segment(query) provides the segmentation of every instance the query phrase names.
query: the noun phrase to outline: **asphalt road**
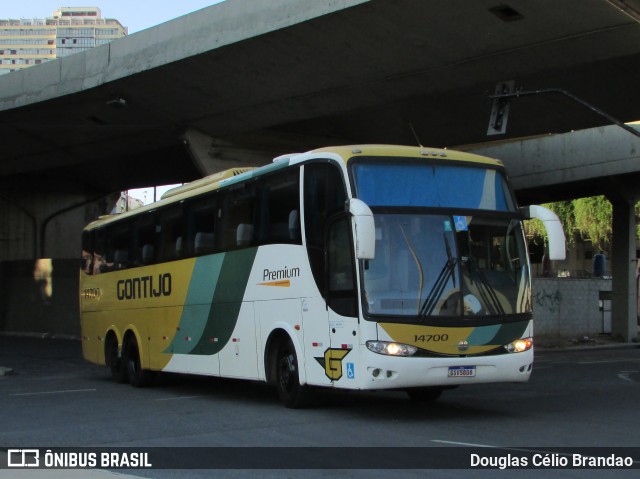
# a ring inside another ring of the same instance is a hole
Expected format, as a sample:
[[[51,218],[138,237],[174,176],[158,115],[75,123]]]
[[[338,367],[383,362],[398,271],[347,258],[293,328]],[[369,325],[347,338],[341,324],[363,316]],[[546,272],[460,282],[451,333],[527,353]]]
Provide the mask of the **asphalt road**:
[[[275,390],[261,383],[163,374],[152,388],[139,389],[112,382],[106,369],[82,361],[79,341],[7,337],[0,336],[0,367],[12,368],[13,374],[0,377],[0,445],[6,448],[95,447],[273,447],[326,448],[332,454],[349,447],[429,447],[443,454],[457,447],[517,454],[521,447],[552,454],[558,448],[606,447],[615,448],[640,448],[640,347],[629,348],[537,351],[534,373],[530,383],[468,386],[445,392],[438,402],[431,404],[415,403],[399,392],[321,394],[315,406],[302,410],[288,410],[279,404]],[[261,471],[260,477],[435,477],[466,477],[471,470],[410,470],[399,467],[397,471],[381,470],[369,471],[316,469],[295,474],[280,470]],[[518,477],[634,477],[638,470],[542,470],[518,469]],[[156,478],[211,477],[207,472],[190,469],[178,470],[152,469],[122,471],[131,475]],[[0,477],[90,477],[83,471],[64,471],[64,476],[55,476],[53,471],[19,471],[0,470]],[[291,465],[318,460],[305,449],[292,449]],[[253,477],[257,471],[227,470],[216,472],[215,477]],[[473,477],[495,477],[496,470],[473,470]],[[364,461],[354,455],[357,468]],[[468,455],[461,454],[461,463],[468,461]]]

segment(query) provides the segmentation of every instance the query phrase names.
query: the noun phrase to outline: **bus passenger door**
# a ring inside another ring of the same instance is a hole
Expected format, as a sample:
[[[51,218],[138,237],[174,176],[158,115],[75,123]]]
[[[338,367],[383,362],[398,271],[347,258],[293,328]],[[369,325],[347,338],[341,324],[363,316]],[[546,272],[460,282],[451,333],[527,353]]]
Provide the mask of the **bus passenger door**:
[[[353,335],[357,324],[353,252],[351,236],[351,221],[345,210],[347,193],[344,176],[338,165],[324,160],[304,165],[304,224],[307,253],[318,296],[304,299],[303,305],[304,333],[307,364],[307,382],[316,384],[348,386],[347,378],[354,375],[355,354],[351,351],[359,338]]]
[[[354,250],[351,229],[351,218],[346,214],[341,214],[330,221],[327,233],[327,297],[330,343],[330,350],[325,353],[325,368],[327,376],[333,381],[334,385],[344,388],[356,388],[356,361],[359,329],[358,320],[357,297]]]
[[[301,303],[302,311],[303,335],[305,354],[305,365],[306,379],[308,384],[319,385],[331,385],[331,380],[325,372],[325,359],[326,351],[330,349],[330,339],[328,325],[328,314],[325,300],[321,296],[303,298]]]

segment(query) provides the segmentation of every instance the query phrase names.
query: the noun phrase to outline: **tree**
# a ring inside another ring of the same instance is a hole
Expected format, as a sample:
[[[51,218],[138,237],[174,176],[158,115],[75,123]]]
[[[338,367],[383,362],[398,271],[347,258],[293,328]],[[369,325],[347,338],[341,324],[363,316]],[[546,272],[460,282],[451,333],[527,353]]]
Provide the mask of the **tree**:
[[[582,198],[571,201],[574,205],[574,215],[576,228],[582,237],[582,239],[590,239],[594,248],[601,250],[608,250],[610,245],[612,230],[612,204],[603,196],[596,196],[594,197]]]
[[[560,202],[550,203],[543,205],[557,214],[563,226],[567,242],[570,245],[575,243],[576,238],[591,241],[595,249],[602,250],[608,250],[611,244],[612,226],[612,204],[603,196],[596,196]],[[526,222],[525,229],[527,236],[535,242],[546,241],[546,234],[543,224],[537,219]],[[640,202],[635,205],[637,224],[637,236],[640,241]]]

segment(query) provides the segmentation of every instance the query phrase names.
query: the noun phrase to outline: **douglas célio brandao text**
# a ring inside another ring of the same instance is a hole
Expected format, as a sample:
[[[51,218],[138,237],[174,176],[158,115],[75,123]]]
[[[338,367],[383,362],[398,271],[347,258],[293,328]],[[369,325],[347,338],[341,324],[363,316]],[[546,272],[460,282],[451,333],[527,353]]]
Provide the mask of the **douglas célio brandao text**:
[[[471,468],[487,468],[492,469],[496,468],[501,470],[513,468],[627,468],[632,468],[635,460],[631,457],[620,456],[615,454],[602,455],[604,456],[564,453],[565,454],[553,453],[536,453],[533,452],[521,455],[517,454],[496,455],[474,453],[470,454],[470,464]]]

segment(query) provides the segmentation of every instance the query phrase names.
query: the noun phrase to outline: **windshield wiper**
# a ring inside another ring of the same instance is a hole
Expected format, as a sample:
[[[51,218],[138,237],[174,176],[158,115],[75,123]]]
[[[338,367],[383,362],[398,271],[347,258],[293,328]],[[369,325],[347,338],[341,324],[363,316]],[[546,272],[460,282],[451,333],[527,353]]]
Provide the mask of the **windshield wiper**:
[[[431,315],[441,297],[445,290],[447,284],[451,279],[455,286],[455,270],[458,259],[452,255],[451,248],[446,233],[444,233],[444,237],[447,259],[441,271],[422,306],[417,314],[422,317]]]
[[[478,291],[481,297],[483,304],[487,306],[490,310],[491,314],[504,316],[506,314],[502,305],[493,287],[482,271],[477,265],[473,258],[470,256],[469,261],[470,265],[474,265],[474,269],[469,268],[469,280],[473,283],[472,273],[476,276],[476,280],[478,287]]]

